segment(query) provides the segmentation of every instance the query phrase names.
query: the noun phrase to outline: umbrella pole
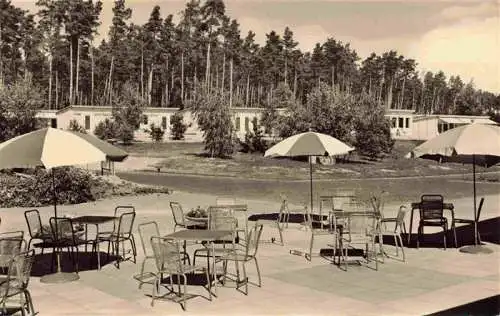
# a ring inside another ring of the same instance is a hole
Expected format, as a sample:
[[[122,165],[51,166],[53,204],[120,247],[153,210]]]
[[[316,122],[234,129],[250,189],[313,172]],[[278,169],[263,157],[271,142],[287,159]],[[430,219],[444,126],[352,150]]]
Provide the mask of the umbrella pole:
[[[476,194],[476,175],[475,160],[475,156],[473,153],[472,157],[473,169],[473,190],[474,216],[474,243],[476,247],[478,244],[478,240],[477,221],[477,213]]]
[[[473,153],[472,157],[473,171],[473,183],[474,215],[474,245],[469,246],[465,246],[460,248],[460,252],[472,254],[488,254],[493,253],[493,250],[479,244],[478,241],[477,213],[476,202],[476,185],[475,162],[475,156]]]
[[[313,187],[312,170],[312,156],[309,156],[309,162],[310,180],[310,214],[312,214],[313,210]]]
[[[56,252],[57,268],[56,273],[45,275],[39,280],[43,283],[64,283],[78,280],[79,278],[78,273],[66,273],[61,271],[60,254],[60,249],[56,247]],[[55,218],[55,242],[58,242],[59,238],[58,237],[59,232],[58,229],[57,203],[57,196],[55,182],[55,175],[54,168],[52,168],[51,173],[52,173],[53,191],[54,212]]]

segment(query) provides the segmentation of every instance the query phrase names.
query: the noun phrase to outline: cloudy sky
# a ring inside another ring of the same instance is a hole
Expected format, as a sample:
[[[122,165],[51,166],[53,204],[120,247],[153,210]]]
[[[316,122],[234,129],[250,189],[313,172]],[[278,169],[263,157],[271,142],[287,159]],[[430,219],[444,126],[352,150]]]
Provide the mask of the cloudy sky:
[[[239,21],[243,38],[250,29],[254,31],[259,42],[264,43],[266,33],[275,30],[281,33],[288,25],[292,30],[301,50],[310,51],[317,42],[322,43],[329,37],[349,43],[363,59],[373,52],[380,54],[392,49],[407,57],[416,59],[421,71],[434,71],[443,70],[448,75],[459,74],[465,81],[474,80],[476,87],[500,94],[500,2],[487,0],[469,1],[459,0],[451,1],[429,0],[408,1],[332,0],[226,0],[226,13]],[[146,22],[153,7],[159,4],[163,16],[170,14],[178,15],[185,5],[186,1],[180,0],[128,0],[127,5],[133,9],[133,22],[141,24]],[[101,37],[106,35],[112,18],[113,0],[105,0],[101,17]],[[13,4],[36,13],[37,9],[32,0],[12,0]]]

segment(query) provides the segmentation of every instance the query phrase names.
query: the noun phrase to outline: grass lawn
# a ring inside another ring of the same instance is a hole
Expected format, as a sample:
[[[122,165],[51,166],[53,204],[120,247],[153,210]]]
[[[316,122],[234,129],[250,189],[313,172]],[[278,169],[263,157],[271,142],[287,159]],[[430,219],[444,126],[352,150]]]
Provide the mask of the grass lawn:
[[[123,148],[133,156],[165,158],[154,167],[160,167],[162,172],[182,174],[214,175],[229,176],[251,179],[309,179],[309,167],[306,159],[299,160],[284,158],[264,158],[262,154],[251,154],[237,153],[230,159],[209,158],[203,155],[203,144],[197,143],[184,143],[176,142],[155,144],[145,143],[137,143]],[[430,176],[453,174],[463,174],[470,173],[472,169],[470,165],[448,163],[443,165],[433,161],[418,159],[407,159],[403,156],[419,143],[411,141],[398,141],[395,145],[392,153],[383,159],[375,161],[360,157],[355,154],[340,158],[335,164],[328,165],[318,164],[314,165],[314,179],[341,179],[390,178]],[[488,171],[499,171],[500,167],[493,167],[486,169],[478,166],[477,171],[481,173]],[[488,181],[498,181],[498,174],[488,176]]]

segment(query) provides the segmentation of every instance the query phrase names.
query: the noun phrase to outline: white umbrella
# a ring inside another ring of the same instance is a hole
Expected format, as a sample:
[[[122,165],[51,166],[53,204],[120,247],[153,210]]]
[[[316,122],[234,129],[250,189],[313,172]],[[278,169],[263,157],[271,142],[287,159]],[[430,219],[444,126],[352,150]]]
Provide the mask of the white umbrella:
[[[313,132],[306,132],[292,136],[283,140],[267,150],[264,155],[266,157],[284,157],[309,156],[310,185],[310,201],[311,213],[313,210],[313,193],[312,170],[312,156],[332,156],[346,154],[355,149],[335,138],[325,134]]]
[[[55,183],[55,177],[53,168],[64,166],[79,165],[99,162],[108,159],[116,161],[122,161],[128,154],[122,150],[92,136],[75,132],[51,128],[45,128],[15,137],[0,144],[0,169],[44,167],[52,170],[53,184]],[[59,253],[57,253],[58,268],[56,274],[46,275],[41,280],[48,283],[59,283],[78,279],[78,275],[70,273],[61,273]],[[54,215],[57,219],[57,197],[54,186],[53,190],[54,204]],[[57,234],[57,220],[55,229]]]
[[[464,252],[479,252],[484,251],[478,245],[476,213],[477,212],[476,201],[476,184],[475,165],[479,164],[487,166],[491,166],[500,162],[500,127],[493,125],[473,124],[469,124],[449,130],[427,141],[413,149],[406,157],[420,157],[426,159],[437,160],[443,162],[449,162],[472,163],[473,167],[473,185],[474,207],[474,221],[475,243],[474,247],[460,249]]]

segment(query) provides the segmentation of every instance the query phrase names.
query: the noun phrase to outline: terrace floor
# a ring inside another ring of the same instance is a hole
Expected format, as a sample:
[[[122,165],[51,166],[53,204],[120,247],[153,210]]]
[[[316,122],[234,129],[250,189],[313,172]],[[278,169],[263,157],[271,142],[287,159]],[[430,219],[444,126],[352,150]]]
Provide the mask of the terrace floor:
[[[487,255],[473,255],[462,253],[454,248],[443,249],[435,247],[406,248],[407,262],[388,259],[375,271],[364,265],[350,265],[347,271],[343,271],[323,258],[314,256],[310,263],[303,257],[289,254],[291,249],[305,249],[308,245],[310,234],[298,225],[291,224],[284,234],[285,246],[263,242],[259,247],[258,258],[263,278],[262,287],[250,286],[248,297],[232,288],[218,287],[218,297],[211,302],[201,297],[189,301],[185,313],[177,303],[157,301],[152,308],[148,296],[152,286],[145,284],[141,290],[132,276],[139,271],[143,255],[138,234],[136,240],[138,248],[138,263],[123,262],[118,270],[113,264],[107,264],[100,271],[92,270],[79,272],[79,281],[62,284],[42,284],[38,277],[32,277],[29,285],[35,306],[40,315],[78,315],[219,314],[271,314],[386,315],[424,315],[500,294],[499,256],[500,248],[497,244],[487,244],[495,252]],[[159,222],[162,235],[173,230],[171,213],[168,205],[168,201],[180,201],[187,210],[198,205],[205,206],[215,202],[215,196],[176,192],[171,195],[154,195],[122,198],[78,205],[58,207],[60,214],[84,215],[93,214],[112,214],[114,206],[131,204],[137,207],[136,225],[142,222],[153,220]],[[26,228],[23,213],[24,209],[0,209],[2,220],[1,232]],[[249,213],[274,212],[278,211],[278,204],[264,201],[248,200]],[[485,205],[484,218],[492,218],[500,215],[498,196],[491,196]],[[469,200],[454,201],[459,215],[470,217],[465,210]],[[331,236],[316,239],[316,251],[331,242]],[[262,239],[268,240],[277,233],[269,226],[265,226]],[[53,212],[51,207],[39,208],[44,222]],[[250,262],[248,269],[250,280],[256,280],[254,267]],[[190,287],[189,290],[206,296],[206,291],[200,287]],[[395,212],[398,206],[386,206],[386,210]],[[153,268],[151,261],[147,268]],[[388,251],[394,250],[388,245]]]

